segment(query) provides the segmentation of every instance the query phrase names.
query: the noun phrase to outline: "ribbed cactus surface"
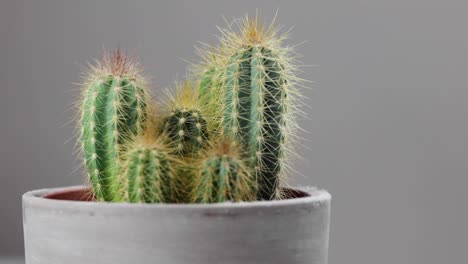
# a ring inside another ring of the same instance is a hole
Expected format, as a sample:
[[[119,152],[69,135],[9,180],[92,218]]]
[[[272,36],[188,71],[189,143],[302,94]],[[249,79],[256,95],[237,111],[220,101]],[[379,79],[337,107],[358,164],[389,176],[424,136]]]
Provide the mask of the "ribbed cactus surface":
[[[127,184],[122,185],[124,196],[124,200],[135,203],[154,203],[173,202],[174,182],[173,168],[171,166],[169,154],[156,148],[148,147],[143,145],[129,151],[124,168],[125,169],[123,177],[119,177]]]
[[[200,82],[198,88],[198,92],[200,104],[206,106],[210,109],[219,109],[222,97],[222,90],[220,90],[223,86],[225,80],[224,73],[221,69],[225,63],[224,61],[226,58],[217,54],[211,54],[205,58],[207,64],[202,66],[199,74],[200,76]],[[217,116],[221,113],[213,113]]]
[[[182,108],[183,109],[176,109],[172,111],[165,121],[164,128],[167,137],[170,139],[171,143],[180,154],[194,154],[206,144],[208,138],[207,121],[199,110]]]
[[[175,95],[171,95],[168,104],[169,112],[164,119],[163,124],[163,130],[165,135],[173,148],[182,156],[193,156],[195,155],[208,144],[209,136],[208,122],[203,110],[199,103],[198,92],[192,85],[189,80],[181,84],[177,84],[176,87]]]
[[[217,72],[215,68],[211,66],[209,70],[208,68],[203,74],[199,85],[198,91],[199,95],[199,99],[202,103],[203,104],[208,105],[211,103],[213,96],[213,92],[217,92],[212,90],[213,87],[219,87],[218,82],[219,82]]]
[[[193,201],[197,203],[213,203],[229,201],[247,201],[255,198],[255,181],[252,179],[247,167],[239,156],[233,149],[230,143],[222,143],[214,147],[201,161],[197,169],[196,184],[193,193]]]
[[[214,56],[216,60],[208,61],[206,69],[199,90],[210,91],[218,90],[222,97],[219,101],[222,106],[223,112],[221,119],[222,133],[232,136],[234,145],[238,145],[246,151],[249,165],[256,176],[258,183],[258,198],[268,200],[280,197],[280,183],[286,167],[287,156],[292,150],[292,146],[297,128],[294,113],[297,107],[297,100],[300,96],[295,86],[300,81],[295,75],[294,56],[289,47],[282,47],[281,43],[285,36],[279,35],[276,27],[272,25],[266,27],[247,17],[238,23],[240,27],[240,33],[234,31],[230,28],[222,31],[223,35],[218,54]],[[212,82],[213,78],[222,82]]]
[[[251,162],[254,167],[255,172],[259,177],[260,198],[265,199],[271,199],[276,196],[276,191],[279,184],[279,174],[282,166],[281,159],[283,155],[282,143],[284,135],[281,129],[285,122],[284,115],[286,110],[285,99],[287,94],[283,86],[285,81],[278,58],[268,49],[261,47],[248,47],[239,51],[233,56],[231,65],[227,68],[227,80],[224,99],[225,105],[224,119],[225,129],[234,136],[235,140],[247,148]]]
[[[108,201],[118,200],[116,186],[113,184],[120,160],[120,155],[124,148],[123,143],[134,135],[143,130],[147,114],[147,94],[144,86],[144,82],[141,78],[133,63],[128,60],[118,49],[113,54],[105,56],[103,62],[96,66],[92,66],[84,88],[81,112],[81,121],[82,131],[81,140],[90,182],[92,183],[96,199]]]

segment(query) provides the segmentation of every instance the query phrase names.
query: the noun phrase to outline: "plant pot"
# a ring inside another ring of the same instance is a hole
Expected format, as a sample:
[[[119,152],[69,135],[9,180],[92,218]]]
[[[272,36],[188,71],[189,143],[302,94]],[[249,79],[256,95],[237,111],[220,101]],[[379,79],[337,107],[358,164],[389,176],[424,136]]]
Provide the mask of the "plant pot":
[[[31,191],[23,195],[23,218],[26,260],[26,264],[83,264],[87,263],[112,264],[130,263],[135,264],[157,263],[170,264],[259,264],[263,263],[274,264],[326,264],[328,252],[330,205],[331,196],[328,192],[311,188],[287,189],[290,198],[278,201],[263,201],[239,203],[199,204],[135,204],[94,202],[89,194],[89,190],[81,186]]]

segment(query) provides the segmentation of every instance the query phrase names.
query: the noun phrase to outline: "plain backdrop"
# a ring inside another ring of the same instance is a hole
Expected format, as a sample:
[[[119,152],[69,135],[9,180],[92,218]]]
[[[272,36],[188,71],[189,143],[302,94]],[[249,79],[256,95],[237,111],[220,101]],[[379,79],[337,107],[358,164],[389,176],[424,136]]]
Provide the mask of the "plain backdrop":
[[[23,255],[21,207],[21,194],[32,189],[83,183],[83,170],[74,170],[80,163],[73,154],[73,125],[69,123],[74,113],[68,110],[76,98],[81,68],[88,60],[99,57],[102,46],[111,49],[118,46],[138,55],[147,72],[152,78],[155,92],[172,85],[173,81],[185,75],[187,64],[184,60],[197,60],[193,47],[199,41],[214,43],[218,25],[224,25],[223,15],[228,19],[261,10],[266,20],[270,20],[279,8],[278,22],[287,28],[294,27],[288,45],[305,41],[298,47],[304,65],[320,65],[303,67],[302,77],[316,82],[305,91],[308,117],[300,122],[309,133],[304,135],[303,147],[299,151],[305,159],[297,161],[295,167],[299,173],[291,175],[291,183],[316,185],[330,191],[333,195],[330,250],[330,263],[428,264],[468,262],[468,197],[468,2],[451,0],[441,1],[424,0],[360,1],[343,0],[277,1],[127,1],[1,0],[0,8],[0,255]]]

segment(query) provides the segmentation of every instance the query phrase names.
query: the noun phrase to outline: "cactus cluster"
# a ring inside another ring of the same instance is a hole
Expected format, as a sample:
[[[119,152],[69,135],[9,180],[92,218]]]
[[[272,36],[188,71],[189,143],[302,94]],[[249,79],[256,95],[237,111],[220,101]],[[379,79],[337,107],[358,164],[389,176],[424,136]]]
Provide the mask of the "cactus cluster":
[[[290,158],[297,128],[294,115],[299,112],[297,105],[300,98],[297,87],[301,80],[295,76],[296,68],[295,56],[290,47],[283,47],[282,42],[286,38],[274,24],[266,26],[254,19],[246,18],[236,21],[237,28],[222,29],[221,42],[203,53],[203,64],[192,72],[195,77],[176,85],[174,95],[170,95],[165,103],[157,103],[150,98],[148,88],[138,64],[119,50],[106,54],[101,62],[91,66],[84,86],[81,103],[81,141],[90,182],[96,199],[100,201],[150,203],[213,203],[231,201],[269,200],[282,198],[281,185]]]

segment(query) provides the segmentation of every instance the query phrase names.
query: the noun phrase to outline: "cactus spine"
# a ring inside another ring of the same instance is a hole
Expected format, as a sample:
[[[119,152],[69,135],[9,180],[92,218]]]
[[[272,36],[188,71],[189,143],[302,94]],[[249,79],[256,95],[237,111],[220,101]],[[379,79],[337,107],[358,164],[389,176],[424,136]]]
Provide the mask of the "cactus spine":
[[[287,154],[292,152],[291,143],[295,137],[294,133],[297,127],[293,113],[297,106],[297,99],[300,97],[295,86],[300,80],[294,75],[295,69],[294,63],[295,57],[291,52],[291,47],[281,47],[281,42],[287,37],[278,34],[279,29],[273,24],[267,27],[259,23],[256,19],[252,20],[247,17],[239,23],[240,33],[229,30],[222,30],[223,36],[218,55],[226,58],[207,63],[211,68],[217,68],[217,72],[222,72],[222,81],[218,87],[212,87],[212,90],[217,88],[222,95],[221,101],[224,114],[221,119],[223,133],[232,136],[234,145],[238,144],[247,150],[249,163],[258,182],[258,198],[267,200],[279,198],[281,194],[279,188],[287,163]],[[225,61],[224,65],[220,65],[219,61]]]
[[[81,122],[82,130],[81,139],[88,175],[97,200],[106,201],[112,201],[120,199],[114,183],[120,160],[120,156],[124,148],[123,143],[129,138],[143,130],[148,112],[147,95],[144,81],[136,64],[118,49],[111,54],[105,54],[102,61],[91,67],[84,88],[81,111]]]
[[[134,203],[164,203],[174,202],[174,192],[176,191],[174,179],[175,177],[175,172],[174,168],[176,163],[165,149],[161,143],[157,143],[149,144],[143,141],[142,143],[136,143],[135,146],[128,150],[125,164],[123,167],[123,176],[118,178],[125,179],[121,181],[122,186],[123,200]]]
[[[201,107],[199,106],[198,101],[197,91],[193,89],[189,81],[187,81],[182,85],[177,84],[175,97],[170,99],[170,114],[165,118],[163,126],[165,134],[179,154],[191,156],[195,155],[207,144],[208,138],[208,123]]]
[[[255,182],[252,178],[248,169],[238,154],[232,146],[230,142],[226,141],[217,144],[210,150],[204,156],[197,167],[196,183],[194,188],[192,200],[196,203],[212,203],[230,201],[247,201],[255,199]]]

